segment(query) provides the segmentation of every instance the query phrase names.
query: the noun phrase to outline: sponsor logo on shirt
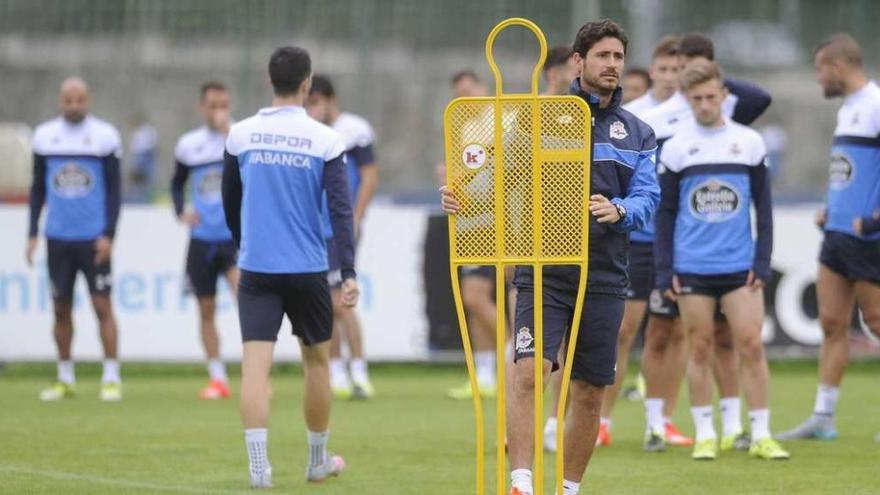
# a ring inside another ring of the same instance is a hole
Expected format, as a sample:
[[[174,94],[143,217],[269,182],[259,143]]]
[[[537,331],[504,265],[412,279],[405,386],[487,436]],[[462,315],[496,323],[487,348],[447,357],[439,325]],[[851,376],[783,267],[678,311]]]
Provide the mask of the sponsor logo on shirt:
[[[707,222],[723,222],[731,218],[740,208],[741,200],[738,191],[732,186],[716,179],[711,179],[696,187],[692,192],[689,203],[692,213],[698,218]]]
[[[311,159],[309,156],[285,152],[267,151],[254,151],[250,156],[250,164],[278,165],[304,169],[311,169]]]
[[[832,190],[841,190],[846,188],[852,181],[855,174],[855,169],[853,164],[848,155],[841,153],[832,154],[829,172],[829,185]]]
[[[218,203],[222,200],[221,191],[222,173],[218,167],[202,174],[197,185],[197,192],[201,201],[205,203]]]
[[[60,196],[69,199],[80,198],[89,194],[94,187],[95,180],[90,171],[86,168],[81,166],[75,161],[71,161],[65,163],[59,167],[52,179],[52,186],[55,192]]]

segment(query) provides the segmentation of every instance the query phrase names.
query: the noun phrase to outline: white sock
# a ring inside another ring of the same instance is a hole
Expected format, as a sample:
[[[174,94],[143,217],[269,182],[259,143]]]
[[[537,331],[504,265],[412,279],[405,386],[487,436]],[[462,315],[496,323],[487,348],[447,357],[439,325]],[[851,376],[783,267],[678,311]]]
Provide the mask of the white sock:
[[[529,495],[533,494],[532,479],[532,472],[528,469],[516,469],[511,471],[511,483],[512,487],[516,488],[523,493]]]
[[[228,379],[226,372],[225,363],[220,359],[212,359],[207,362],[207,367],[209,374],[211,380],[227,383]]]
[[[719,400],[722,422],[723,435],[726,436],[738,434],[743,431],[741,420],[741,399],[738,397],[726,397]]]
[[[368,366],[366,360],[362,358],[351,359],[350,365],[351,379],[356,383],[365,383],[369,382],[368,371]]]
[[[475,353],[475,364],[478,381],[480,385],[489,386],[496,386],[496,366],[495,351],[481,351]]]
[[[545,432],[549,431],[554,433],[557,429],[558,421],[556,415],[548,417],[548,418],[545,425]]]
[[[322,465],[326,462],[326,447],[329,437],[329,430],[324,432],[308,432],[309,456],[309,462],[311,467],[318,467]]]
[[[563,495],[578,495],[580,486],[580,483],[575,482],[567,480],[563,480]]]
[[[662,434],[665,430],[665,425],[663,416],[664,398],[646,398],[644,402],[647,426],[647,429],[652,432],[658,434]]]
[[[121,381],[120,376],[120,369],[118,360],[114,359],[105,359],[103,363],[102,383],[118,383]]]
[[[698,442],[711,439],[716,439],[717,435],[714,428],[714,420],[713,409],[711,405],[707,406],[692,407],[691,410],[696,429],[696,441]]]
[[[749,415],[751,427],[751,432],[752,442],[760,440],[764,438],[770,437],[769,422],[769,418],[770,414],[769,409],[762,409],[758,410],[753,410],[749,411]]]
[[[68,360],[64,361],[57,361],[57,380],[65,384],[75,384],[75,379],[74,364],[72,360]]]
[[[839,388],[832,386],[821,384],[819,384],[814,409],[814,413],[817,415],[833,417],[836,411],[836,407],[839,396]]]
[[[334,358],[330,360],[330,367],[331,383],[334,388],[347,388],[350,384],[345,362],[342,358]]]
[[[267,428],[254,428],[252,429],[245,429],[245,441],[249,459],[249,470],[252,476],[261,476],[270,466],[267,453]]]
[[[611,431],[612,425],[612,421],[610,418],[604,417],[600,417],[600,424],[601,426],[605,426],[609,431]]]

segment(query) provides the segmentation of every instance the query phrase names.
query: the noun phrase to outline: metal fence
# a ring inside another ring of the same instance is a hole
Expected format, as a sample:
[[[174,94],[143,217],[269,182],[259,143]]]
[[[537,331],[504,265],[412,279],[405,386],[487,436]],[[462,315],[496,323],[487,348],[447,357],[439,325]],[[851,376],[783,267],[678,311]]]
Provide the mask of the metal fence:
[[[639,0],[617,1],[580,0],[295,0],[0,0],[0,122],[22,122],[33,125],[52,116],[58,82],[67,74],[83,74],[94,88],[95,113],[117,124],[126,135],[140,122],[149,122],[158,129],[161,161],[160,185],[171,175],[171,150],[178,135],[199,123],[193,109],[198,85],[202,80],[219,78],[233,87],[236,117],[243,118],[269,99],[264,75],[266,59],[273,46],[289,43],[301,44],[312,51],[317,69],[335,77],[344,108],[365,115],[377,129],[385,193],[406,193],[433,189],[432,169],[442,156],[441,112],[449,98],[448,79],[452,72],[467,65],[488,76],[482,54],[483,41],[491,26],[505,17],[520,16],[532,19],[544,29],[551,44],[570,43],[576,28],[597,15],[616,19],[627,28],[632,39],[630,64],[646,64],[654,42],[664,33],[701,30],[715,38],[719,60],[730,73],[757,81],[772,91],[776,103],[758,126],[773,125],[787,133],[787,166],[776,177],[777,189],[792,196],[819,196],[824,185],[835,103],[822,101],[811,74],[811,47],[830,33],[846,30],[862,41],[871,70],[880,63],[880,38],[872,33],[880,13],[880,2],[871,0],[828,1],[814,0]],[[534,60],[534,41],[529,33],[504,34],[500,57],[503,69],[525,76]]]

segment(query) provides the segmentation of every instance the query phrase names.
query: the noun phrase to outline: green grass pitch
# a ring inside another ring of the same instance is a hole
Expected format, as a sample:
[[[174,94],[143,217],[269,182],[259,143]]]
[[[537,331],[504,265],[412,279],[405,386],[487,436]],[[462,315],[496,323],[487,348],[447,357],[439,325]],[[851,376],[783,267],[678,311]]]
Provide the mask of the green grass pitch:
[[[97,401],[99,369],[95,364],[78,366],[78,398],[58,403],[40,403],[36,394],[53,378],[53,365],[10,364],[0,376],[0,494],[62,493],[67,494],[133,493],[179,493],[212,494],[248,493],[245,454],[236,401],[202,402],[195,398],[205,379],[201,367],[176,365],[131,365],[123,368],[125,400],[118,405]],[[300,412],[301,372],[290,365],[275,369],[269,449],[274,473],[275,493],[354,494],[474,494],[474,423],[471,403],[444,399],[445,388],[462,383],[464,367],[400,365],[385,365],[371,370],[378,395],[372,402],[334,402],[330,449],[344,456],[349,466],[343,476],[312,487],[305,484],[306,438]],[[643,428],[642,404],[620,400],[614,418],[614,444],[595,453],[581,493],[624,494],[880,494],[880,444],[873,441],[880,428],[880,363],[852,364],[845,380],[838,417],[839,439],[834,442],[788,442],[794,458],[786,463],[751,460],[744,452],[722,454],[716,462],[691,462],[688,449],[674,449],[658,455],[640,451]],[[777,431],[794,425],[811,410],[815,389],[815,364],[785,363],[772,366],[772,427]],[[684,431],[693,431],[684,395],[676,420]],[[494,493],[494,455],[487,456],[487,493]],[[553,456],[547,456],[547,471],[553,473]],[[489,442],[495,441],[489,424]],[[485,402],[489,413],[495,404]]]

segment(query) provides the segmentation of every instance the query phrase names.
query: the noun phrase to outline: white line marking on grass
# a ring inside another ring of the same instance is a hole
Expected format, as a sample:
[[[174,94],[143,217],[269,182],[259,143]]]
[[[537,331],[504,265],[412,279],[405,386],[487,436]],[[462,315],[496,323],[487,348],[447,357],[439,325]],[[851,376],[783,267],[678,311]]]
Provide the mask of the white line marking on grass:
[[[233,491],[213,489],[205,489],[173,485],[168,485],[117,478],[111,478],[75,473],[4,464],[0,464],[0,473],[4,472],[31,475],[37,477],[61,480],[76,481],[135,489],[140,489],[152,491],[198,494],[243,494],[248,492],[242,491]]]

